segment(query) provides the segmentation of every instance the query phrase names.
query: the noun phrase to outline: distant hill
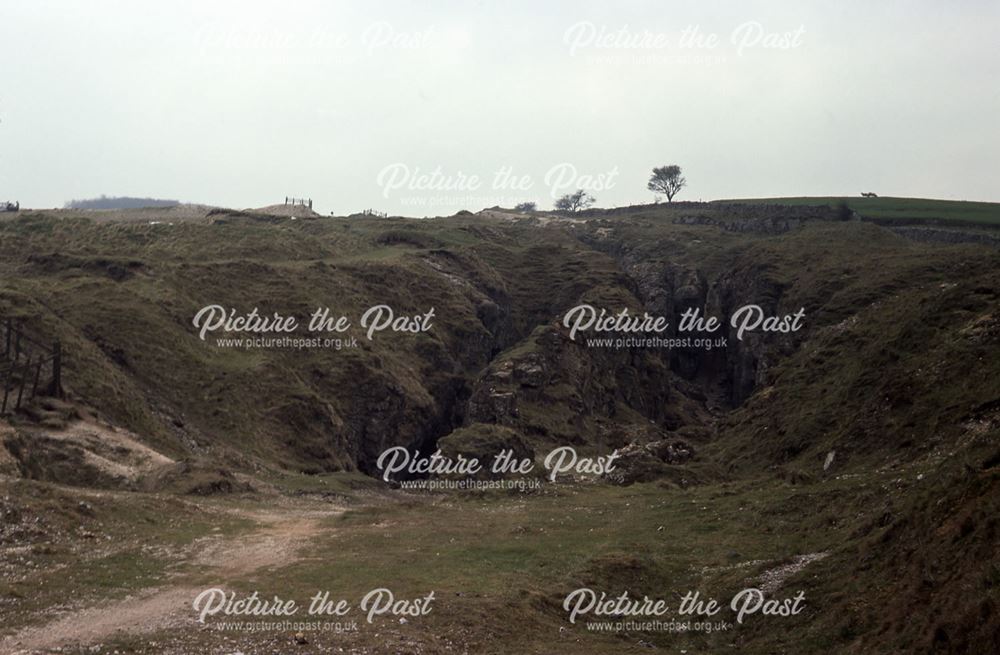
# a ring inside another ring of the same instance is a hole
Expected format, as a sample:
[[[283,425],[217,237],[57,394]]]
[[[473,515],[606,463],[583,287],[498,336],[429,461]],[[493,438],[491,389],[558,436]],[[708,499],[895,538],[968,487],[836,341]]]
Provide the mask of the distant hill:
[[[878,223],[895,222],[937,224],[951,222],[975,223],[1000,227],[1000,203],[892,197],[864,197],[846,196],[844,197],[789,197],[723,200],[717,202],[732,203],[789,205],[798,206],[807,205],[811,206],[824,205],[835,206],[845,202],[853,211]]]
[[[65,208],[70,209],[134,209],[156,207],[169,207],[179,205],[179,201],[175,200],[137,197],[110,197],[103,195],[97,198],[80,200],[71,200],[65,203]]]

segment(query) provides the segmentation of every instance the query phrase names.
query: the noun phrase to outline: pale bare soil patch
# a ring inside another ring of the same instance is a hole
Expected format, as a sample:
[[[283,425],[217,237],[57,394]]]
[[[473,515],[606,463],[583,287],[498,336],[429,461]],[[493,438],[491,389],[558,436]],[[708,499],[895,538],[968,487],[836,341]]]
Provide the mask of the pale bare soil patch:
[[[122,599],[72,611],[41,626],[27,628],[0,641],[0,652],[22,655],[46,652],[69,645],[79,646],[93,644],[120,634],[146,634],[167,628],[183,627],[196,630],[199,625],[191,604],[199,593],[209,587],[227,588],[227,584],[261,570],[279,568],[298,561],[308,543],[324,531],[320,520],[339,513],[340,509],[320,510],[285,509],[260,511],[228,509],[239,516],[256,521],[259,527],[252,533],[233,537],[207,536],[193,543],[188,562],[201,570],[195,573],[180,571],[173,576],[178,583],[146,589]]]

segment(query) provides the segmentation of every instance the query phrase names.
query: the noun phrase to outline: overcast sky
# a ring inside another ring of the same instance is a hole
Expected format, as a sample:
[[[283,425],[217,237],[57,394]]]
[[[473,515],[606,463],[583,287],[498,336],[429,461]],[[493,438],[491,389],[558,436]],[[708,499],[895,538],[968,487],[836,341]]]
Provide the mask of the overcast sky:
[[[317,211],[343,213],[369,208],[423,217],[530,199],[550,208],[553,196],[583,186],[605,207],[653,200],[645,185],[653,165],[681,164],[689,184],[677,199],[856,194],[864,190],[890,195],[1000,201],[1000,47],[1000,3],[989,1],[632,1],[511,2],[143,1],[0,0],[0,199],[20,200],[22,206],[49,207],[100,194],[150,196],[242,208],[281,203],[286,195],[312,197]]]

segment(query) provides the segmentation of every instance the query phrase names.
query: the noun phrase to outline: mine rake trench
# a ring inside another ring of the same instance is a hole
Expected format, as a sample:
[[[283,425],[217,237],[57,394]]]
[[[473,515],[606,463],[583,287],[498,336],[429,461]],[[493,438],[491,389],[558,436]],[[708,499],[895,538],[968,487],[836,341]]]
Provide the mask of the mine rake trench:
[[[45,391],[50,395],[62,396],[61,374],[62,362],[62,349],[58,340],[49,347],[27,334],[22,320],[9,318],[2,321],[4,350],[0,365],[0,379],[3,385],[3,396],[0,402],[0,416],[7,415],[9,409],[16,411],[20,409],[27,390],[29,400],[34,398],[39,392],[39,384],[42,379],[43,370],[51,370],[51,382]]]

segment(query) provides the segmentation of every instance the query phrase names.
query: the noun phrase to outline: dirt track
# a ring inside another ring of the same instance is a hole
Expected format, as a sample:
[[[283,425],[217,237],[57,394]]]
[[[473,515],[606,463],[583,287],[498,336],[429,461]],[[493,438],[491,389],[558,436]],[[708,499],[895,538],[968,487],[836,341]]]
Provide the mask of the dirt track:
[[[207,587],[216,586],[223,588],[235,578],[245,576],[261,569],[285,566],[298,560],[305,544],[323,531],[319,519],[338,513],[336,509],[330,512],[283,510],[279,512],[254,512],[240,514],[259,523],[258,529],[251,533],[230,538],[208,537],[198,541],[192,563],[211,568],[205,576],[206,584],[195,586],[189,583],[150,588],[127,598],[86,608],[55,619],[48,624],[23,630],[0,641],[0,652],[24,655],[46,651],[65,645],[84,645],[98,642],[117,633],[143,634],[169,627],[198,626],[191,604],[195,597]]]

